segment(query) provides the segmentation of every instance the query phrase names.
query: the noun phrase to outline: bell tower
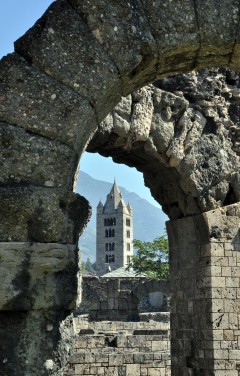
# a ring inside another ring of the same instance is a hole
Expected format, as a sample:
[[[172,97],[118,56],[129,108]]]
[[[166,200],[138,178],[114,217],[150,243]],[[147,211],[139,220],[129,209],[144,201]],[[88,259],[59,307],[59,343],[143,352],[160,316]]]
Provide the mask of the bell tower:
[[[110,192],[107,196],[105,204],[100,201],[97,207],[97,224],[96,255],[96,267],[98,275],[102,275],[110,271],[123,267],[127,267],[133,254],[133,212],[130,204],[126,205],[115,180]]]

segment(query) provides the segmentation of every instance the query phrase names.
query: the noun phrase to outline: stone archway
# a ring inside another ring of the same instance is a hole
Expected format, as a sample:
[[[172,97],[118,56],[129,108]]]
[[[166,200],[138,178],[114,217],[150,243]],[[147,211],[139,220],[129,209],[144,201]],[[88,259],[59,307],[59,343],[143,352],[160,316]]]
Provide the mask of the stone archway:
[[[4,372],[12,375],[31,374],[47,374],[56,372],[51,356],[59,341],[59,323],[73,306],[77,291],[76,274],[77,267],[76,252],[77,235],[89,213],[86,201],[72,192],[74,177],[80,155],[85,149],[97,126],[120,100],[122,95],[127,95],[142,86],[164,76],[205,66],[224,66],[239,67],[239,4],[235,1],[203,4],[197,1],[183,1],[177,4],[171,2],[131,1],[126,4],[124,0],[100,1],[57,0],[45,14],[15,45],[16,52],[2,59],[0,64],[1,78],[0,85],[1,155],[2,169],[0,195],[1,201],[0,239],[1,243],[1,318],[2,356],[1,367]],[[186,340],[180,336],[177,340],[186,345],[183,352],[177,349],[175,358],[181,360],[173,369],[174,375],[186,373],[186,367],[200,374],[213,373],[215,365],[211,356],[209,362],[200,362],[205,348],[188,336]],[[227,244],[229,253],[238,244],[235,229],[230,235],[224,229],[231,218],[234,223],[238,221],[237,205],[221,212],[222,223],[208,232],[209,227],[213,227],[208,215],[204,215],[205,235],[198,235],[205,245],[209,242],[210,234],[220,244]],[[189,307],[189,320],[179,316],[178,328],[189,327],[189,332],[200,329],[190,319],[199,302],[197,297],[198,290],[194,290]],[[197,237],[197,225],[194,221],[190,240],[186,234],[187,244],[202,244]],[[212,259],[215,246],[206,246],[205,254]],[[235,184],[231,183],[231,189],[225,196],[236,198]],[[184,281],[184,270],[178,260],[178,277]],[[186,213],[179,207],[171,218],[178,218]],[[180,247],[172,237],[173,251]],[[195,267],[198,271],[198,258],[191,257],[187,260],[196,260]],[[236,253],[227,256],[236,263]],[[217,351],[217,344],[210,340],[212,348]],[[232,360],[237,350],[230,348]],[[183,297],[184,283],[178,295]],[[212,332],[212,320],[206,330]],[[64,359],[64,346],[59,348]],[[18,344],[13,348],[13,336]],[[152,177],[146,178],[148,186]],[[170,227],[178,226],[175,221]],[[221,240],[226,235],[227,241]]]

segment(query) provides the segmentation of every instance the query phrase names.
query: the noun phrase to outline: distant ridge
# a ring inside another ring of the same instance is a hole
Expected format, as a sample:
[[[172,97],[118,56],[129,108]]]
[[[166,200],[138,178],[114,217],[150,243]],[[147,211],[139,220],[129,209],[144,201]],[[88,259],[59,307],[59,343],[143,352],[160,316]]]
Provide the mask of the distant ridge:
[[[100,199],[105,203],[106,197],[112,186],[113,182],[111,183],[95,179],[83,171],[80,171],[78,179],[76,191],[87,199],[92,207],[93,214],[89,223],[79,241],[79,246],[82,252],[84,261],[88,256],[93,261],[95,261],[96,242],[96,207]],[[119,186],[124,199],[126,203],[130,203],[133,209],[134,217],[134,238],[144,241],[151,241],[158,236],[163,235],[165,226],[165,222],[169,219],[162,211],[160,207],[158,208],[153,205],[135,193],[127,191],[124,187]]]

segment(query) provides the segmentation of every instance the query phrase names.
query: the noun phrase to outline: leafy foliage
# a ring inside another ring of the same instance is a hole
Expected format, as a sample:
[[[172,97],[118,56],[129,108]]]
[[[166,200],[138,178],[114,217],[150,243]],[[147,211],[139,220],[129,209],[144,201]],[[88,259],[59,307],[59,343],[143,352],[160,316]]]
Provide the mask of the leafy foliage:
[[[136,255],[133,256],[127,269],[132,268],[138,274],[146,274],[148,278],[165,279],[169,277],[169,265],[168,261],[169,257],[169,247],[167,235],[163,235],[154,239],[152,242],[143,242],[140,240],[133,240],[134,247],[136,251]]]

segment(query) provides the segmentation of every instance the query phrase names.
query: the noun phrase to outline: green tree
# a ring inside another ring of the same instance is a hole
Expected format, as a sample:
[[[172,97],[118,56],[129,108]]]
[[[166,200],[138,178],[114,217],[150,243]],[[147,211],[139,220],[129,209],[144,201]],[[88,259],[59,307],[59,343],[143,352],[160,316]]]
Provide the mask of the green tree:
[[[154,239],[152,242],[143,242],[140,240],[134,240],[133,242],[136,253],[132,258],[129,264],[127,269],[132,268],[137,274],[146,274],[148,278],[165,279],[169,277],[169,247],[167,235],[163,235]]]

